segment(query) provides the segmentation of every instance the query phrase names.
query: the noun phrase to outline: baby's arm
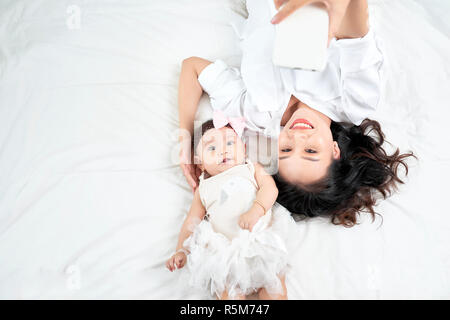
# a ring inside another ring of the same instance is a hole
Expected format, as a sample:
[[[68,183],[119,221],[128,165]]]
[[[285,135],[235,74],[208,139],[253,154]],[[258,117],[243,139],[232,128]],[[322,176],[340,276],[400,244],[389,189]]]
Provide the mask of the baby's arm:
[[[191,207],[185,220],[181,228],[176,249],[176,253],[172,255],[166,263],[166,267],[172,272],[175,268],[182,268],[186,261],[186,253],[182,251],[187,250],[183,246],[184,241],[191,235],[193,226],[197,224],[204,218],[206,211],[200,199],[199,191],[198,187],[195,192]]]
[[[257,184],[258,182],[259,189],[256,196],[256,201],[263,205],[266,210],[268,210],[273,206],[276,201],[278,194],[278,190],[276,186],[275,182],[271,175],[267,174],[263,167],[259,163],[255,163],[255,177]],[[259,206],[256,202],[254,205]]]
[[[255,163],[255,178],[259,188],[256,197],[255,201],[250,209],[240,217],[239,224],[243,229],[248,229],[251,231],[253,227],[261,216],[262,216],[272,207],[276,200],[278,195],[278,190],[273,179],[270,175],[266,173],[264,169],[259,163]]]

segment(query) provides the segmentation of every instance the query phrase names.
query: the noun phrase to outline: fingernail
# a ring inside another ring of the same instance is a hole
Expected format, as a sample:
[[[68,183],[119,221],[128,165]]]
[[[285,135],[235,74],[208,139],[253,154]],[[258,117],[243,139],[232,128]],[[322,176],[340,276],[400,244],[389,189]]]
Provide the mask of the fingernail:
[[[277,22],[277,18],[278,17],[274,16],[271,21],[272,24],[275,24]]]

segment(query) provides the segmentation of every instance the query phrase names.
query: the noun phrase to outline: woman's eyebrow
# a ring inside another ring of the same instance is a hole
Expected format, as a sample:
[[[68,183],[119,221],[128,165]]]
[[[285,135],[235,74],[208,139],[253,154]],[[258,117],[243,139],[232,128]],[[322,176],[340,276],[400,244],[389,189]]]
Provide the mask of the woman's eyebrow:
[[[321,160],[316,158],[306,157],[302,156],[301,158],[307,160],[317,162],[315,161],[319,161]],[[279,160],[283,160],[284,159],[289,158],[289,156],[283,156],[285,157],[280,157]]]
[[[307,157],[302,156],[301,158],[312,161],[318,161],[321,160],[317,158]]]

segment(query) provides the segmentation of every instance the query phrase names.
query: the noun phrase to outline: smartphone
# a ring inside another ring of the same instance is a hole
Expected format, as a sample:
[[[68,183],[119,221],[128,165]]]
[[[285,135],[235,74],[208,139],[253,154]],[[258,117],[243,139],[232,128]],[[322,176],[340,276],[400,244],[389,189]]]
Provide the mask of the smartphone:
[[[329,19],[328,14],[323,4],[315,4],[306,5],[298,9],[279,23],[275,25],[275,34],[273,54],[273,62],[275,66],[316,71],[321,71],[325,68],[327,60],[328,32]]]

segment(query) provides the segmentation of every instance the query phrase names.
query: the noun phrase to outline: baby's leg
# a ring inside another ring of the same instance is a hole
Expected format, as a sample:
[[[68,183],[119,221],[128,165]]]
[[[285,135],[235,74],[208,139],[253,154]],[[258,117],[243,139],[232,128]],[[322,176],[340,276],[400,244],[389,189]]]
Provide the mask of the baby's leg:
[[[279,277],[282,285],[283,292],[279,294],[274,295],[270,295],[265,288],[261,288],[259,291],[258,296],[260,300],[287,300],[287,291],[285,283],[285,277],[284,275]]]
[[[231,297],[229,296],[227,291],[225,290],[222,295],[222,296],[218,298],[221,300],[246,300],[246,296],[244,295],[237,295],[233,297]]]

